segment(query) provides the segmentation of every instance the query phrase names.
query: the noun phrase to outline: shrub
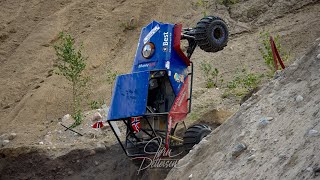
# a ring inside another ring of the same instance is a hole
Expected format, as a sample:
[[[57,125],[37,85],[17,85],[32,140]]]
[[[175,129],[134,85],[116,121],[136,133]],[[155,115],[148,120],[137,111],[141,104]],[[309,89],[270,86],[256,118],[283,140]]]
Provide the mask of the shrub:
[[[198,0],[198,1],[194,3],[195,2],[191,2],[193,6],[199,7],[208,8],[208,0]]]
[[[118,74],[118,72],[116,71],[112,71],[109,67],[108,70],[106,72],[106,80],[108,84],[112,85],[114,82]]]
[[[270,43],[270,33],[268,32],[261,32],[260,35],[260,39],[259,39],[261,46],[260,44],[259,50],[263,58],[265,63],[271,71],[273,74],[275,71],[275,66],[273,57],[272,50]],[[279,41],[279,35],[277,35],[274,37],[274,41],[280,55],[283,61],[287,61],[289,58],[289,54],[285,51],[283,50]]]
[[[223,93],[222,97],[225,98],[231,95],[235,95],[236,96],[241,97],[245,95],[252,90],[258,87],[261,81],[264,76],[265,75],[261,74],[248,73],[246,69],[243,69],[242,71],[235,76],[233,80],[228,82],[227,85],[227,90]]]
[[[119,73],[116,71],[111,70],[110,66],[109,68],[108,66],[106,73],[106,80],[109,85],[111,85],[111,97],[112,95],[113,85],[116,78]]]
[[[217,68],[213,68],[213,67],[210,63],[204,62],[200,64],[200,67],[206,80],[206,88],[208,88],[217,87],[217,83],[218,79],[219,71]]]
[[[90,105],[90,107],[92,110],[99,109],[101,106],[103,104],[98,101],[92,100],[89,105]]]
[[[217,1],[219,4],[227,6],[235,4],[239,2],[239,0],[217,0]]]

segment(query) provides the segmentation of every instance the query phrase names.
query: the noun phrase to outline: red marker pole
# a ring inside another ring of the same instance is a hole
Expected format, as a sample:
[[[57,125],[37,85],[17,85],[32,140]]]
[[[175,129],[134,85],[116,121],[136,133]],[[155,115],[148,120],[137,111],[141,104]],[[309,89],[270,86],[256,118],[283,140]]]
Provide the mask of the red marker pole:
[[[275,66],[275,70],[278,70],[278,60],[281,66],[283,70],[284,68],[285,70],[285,66],[276,47],[275,43],[271,35],[270,38],[270,43],[272,51],[272,53],[274,61]]]

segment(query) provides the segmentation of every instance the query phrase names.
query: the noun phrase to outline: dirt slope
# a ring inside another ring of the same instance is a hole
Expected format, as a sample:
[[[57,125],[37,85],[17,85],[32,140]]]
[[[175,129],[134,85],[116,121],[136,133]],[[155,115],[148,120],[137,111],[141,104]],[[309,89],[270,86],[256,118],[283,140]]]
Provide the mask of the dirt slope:
[[[319,179],[320,131],[319,109],[320,95],[320,77],[319,73],[320,63],[320,38],[308,53],[285,70],[281,76],[268,84],[248,101],[240,107],[240,110],[227,121],[192,150],[193,151],[179,161],[180,168],[175,168],[168,174],[167,179],[269,179]],[[242,151],[236,152],[235,148],[239,144],[243,144],[247,147]]]
[[[221,98],[224,89],[219,88],[205,89],[205,78],[199,68],[201,62],[207,61],[220,70],[221,74],[225,81],[232,79],[237,69],[245,68],[254,73],[262,73],[268,71],[259,52],[259,33],[269,31],[274,35],[279,33],[282,46],[291,52],[288,64],[302,56],[320,34],[320,0],[241,0],[237,3],[232,5],[224,5],[215,0],[204,1],[194,0],[178,0],[174,1],[166,0],[155,1],[149,0],[58,0],[54,1],[32,0],[0,0],[0,134],[14,132],[18,135],[0,150],[13,153],[11,158],[10,153],[0,157],[0,170],[6,167],[3,162],[12,162],[13,164],[1,172],[2,176],[9,180],[13,174],[23,178],[29,170],[28,164],[19,165],[19,153],[30,152],[23,147],[28,146],[44,149],[45,155],[53,145],[38,145],[45,140],[49,132],[63,132],[54,134],[61,137],[54,140],[63,145],[62,137],[70,137],[70,132],[65,132],[57,124],[64,115],[70,113],[71,106],[70,87],[64,79],[53,73],[56,58],[52,47],[57,41],[58,33],[64,31],[73,35],[79,44],[83,42],[85,55],[89,57],[87,73],[92,76],[90,97],[82,106],[88,111],[87,103],[93,100],[105,100],[108,105],[111,86],[106,80],[106,69],[123,73],[130,72],[141,27],[146,25],[153,20],[171,23],[183,23],[184,27],[193,27],[204,14],[219,16],[226,20],[230,28],[230,40],[227,47],[223,51],[212,54],[196,49],[192,60],[195,64],[195,79],[193,103],[193,111],[196,117],[200,116],[201,121],[209,123],[217,117],[222,121],[239,109],[238,100],[233,98]],[[120,178],[131,178],[136,169],[128,165],[130,170],[129,174],[124,173],[121,168],[109,168],[121,166],[128,162],[123,160],[119,165],[118,160],[127,157],[113,155],[120,150],[115,148],[110,154],[106,154],[106,159],[117,158],[110,161],[111,165],[104,161],[97,170],[94,161],[102,157],[96,155],[87,159],[92,166],[80,165],[84,168],[70,169],[74,172],[80,173],[81,177],[73,174],[69,176],[78,179],[92,178],[91,173],[97,173],[97,179],[104,177],[111,173],[119,174]],[[62,168],[70,168],[72,163],[66,162],[36,154],[21,155],[21,158],[36,157],[31,159],[34,169],[40,168],[43,164],[34,162],[45,157],[49,162],[47,167],[59,163]],[[74,144],[57,147],[55,154],[61,153],[63,148],[67,150],[95,146],[98,140],[79,141],[75,135],[68,140]],[[125,30],[123,25],[132,19],[136,22],[136,30]],[[40,179],[45,176],[41,173],[30,172],[29,176]],[[163,178],[156,173],[136,178]],[[69,175],[67,171],[61,170],[59,178]],[[235,135],[226,133],[220,140],[225,141],[224,137],[228,138]],[[52,179],[56,176],[57,172],[51,170]],[[187,123],[192,124],[194,119],[190,118]],[[114,137],[107,144],[114,144]],[[16,155],[14,149],[21,146]],[[240,129],[232,131],[237,133]],[[79,150],[80,154],[85,152]],[[177,176],[171,174],[173,178]]]

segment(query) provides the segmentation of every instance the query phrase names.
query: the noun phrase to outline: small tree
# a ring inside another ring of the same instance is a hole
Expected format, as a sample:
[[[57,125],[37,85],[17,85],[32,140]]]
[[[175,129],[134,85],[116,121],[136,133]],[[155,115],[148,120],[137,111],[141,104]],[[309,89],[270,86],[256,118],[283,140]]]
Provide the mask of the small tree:
[[[58,60],[57,66],[58,70],[57,74],[62,75],[69,81],[71,82],[72,88],[72,97],[73,109],[72,116],[76,122],[70,127],[75,127],[81,124],[83,117],[82,113],[81,104],[82,97],[84,93],[85,88],[89,79],[87,76],[83,75],[83,72],[86,66],[86,62],[87,58],[82,55],[82,51],[83,47],[82,45],[78,50],[74,48],[75,40],[69,34],[65,34],[61,32],[59,35],[60,43],[54,46]]]

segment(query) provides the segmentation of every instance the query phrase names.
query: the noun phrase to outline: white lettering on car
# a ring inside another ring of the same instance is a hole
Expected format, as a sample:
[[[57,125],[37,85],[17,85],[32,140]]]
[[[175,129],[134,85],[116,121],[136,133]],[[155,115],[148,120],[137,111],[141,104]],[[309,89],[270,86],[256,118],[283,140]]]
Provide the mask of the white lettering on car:
[[[160,26],[158,25],[154,27],[146,36],[143,41],[145,45],[148,41],[149,41],[154,34],[160,29]]]

